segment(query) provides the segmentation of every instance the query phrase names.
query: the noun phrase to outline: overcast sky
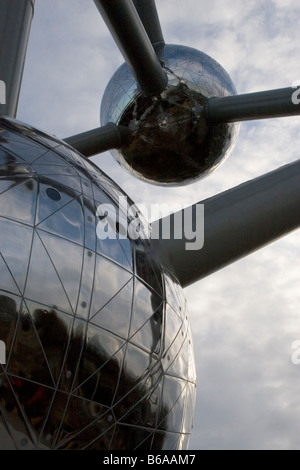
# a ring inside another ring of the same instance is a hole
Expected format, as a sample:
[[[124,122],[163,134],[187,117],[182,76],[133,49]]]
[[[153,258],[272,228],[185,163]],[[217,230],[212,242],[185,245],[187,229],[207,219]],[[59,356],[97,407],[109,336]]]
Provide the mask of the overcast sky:
[[[300,449],[300,366],[292,363],[292,343],[300,338],[300,291],[299,252],[300,232],[296,232],[186,289],[194,341],[198,381],[194,430],[189,449]],[[101,97],[110,78],[123,60],[92,0],[36,0],[36,4],[19,107],[18,119],[63,138],[98,126]],[[293,0],[156,0],[166,43],[181,44],[196,48],[210,55],[227,70],[240,93],[285,87],[300,79],[299,56],[300,39],[299,24],[300,2]],[[138,203],[178,202],[192,204],[298,159],[300,118],[285,118],[242,124],[238,141],[233,152],[223,165],[206,179],[187,187],[167,189],[146,184],[130,176],[116,165],[109,153],[95,157],[93,161],[110,176]]]

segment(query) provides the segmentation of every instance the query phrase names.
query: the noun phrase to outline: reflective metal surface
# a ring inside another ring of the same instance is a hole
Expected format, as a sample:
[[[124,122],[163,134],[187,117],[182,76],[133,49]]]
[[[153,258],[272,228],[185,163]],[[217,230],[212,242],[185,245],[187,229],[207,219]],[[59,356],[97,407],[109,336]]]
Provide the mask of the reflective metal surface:
[[[164,264],[159,253],[151,253],[147,240],[99,240],[96,235],[97,218],[96,209],[99,204],[117,204],[118,196],[125,195],[106,175],[61,141],[14,120],[0,119],[0,339],[6,346],[6,363],[0,366],[0,449],[113,449],[117,450],[148,449],[183,449],[187,447],[192,427],[195,396],[195,372],[192,342],[183,293],[170,268]]]
[[[118,69],[107,86],[101,105],[101,124],[105,125],[110,122],[127,127],[133,132],[131,140],[117,150],[111,152],[115,159],[130,172],[136,176],[151,183],[176,186],[192,183],[213,171],[228,155],[236,139],[239,124],[233,123],[210,124],[206,118],[205,109],[209,98],[231,96],[237,92],[229,76],[219,64],[207,55],[194,49],[182,46],[166,45],[164,49],[162,63],[168,77],[168,87],[161,95],[147,99],[139,93],[136,83],[126,63]]]

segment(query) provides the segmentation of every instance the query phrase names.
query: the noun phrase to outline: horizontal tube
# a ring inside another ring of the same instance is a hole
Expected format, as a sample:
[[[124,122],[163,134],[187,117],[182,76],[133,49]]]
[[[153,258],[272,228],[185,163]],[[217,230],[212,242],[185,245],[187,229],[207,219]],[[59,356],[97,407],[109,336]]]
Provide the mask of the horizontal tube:
[[[300,90],[295,88],[286,88],[259,92],[218,98],[212,98],[208,100],[206,107],[206,116],[209,122],[215,123],[226,122],[232,122],[252,120],[271,118],[284,117],[295,115],[300,115]]]
[[[128,128],[123,126],[117,126],[113,123],[109,123],[106,125],[83,133],[68,137],[63,140],[86,157],[91,157],[100,153],[116,148],[120,148],[129,135]]]

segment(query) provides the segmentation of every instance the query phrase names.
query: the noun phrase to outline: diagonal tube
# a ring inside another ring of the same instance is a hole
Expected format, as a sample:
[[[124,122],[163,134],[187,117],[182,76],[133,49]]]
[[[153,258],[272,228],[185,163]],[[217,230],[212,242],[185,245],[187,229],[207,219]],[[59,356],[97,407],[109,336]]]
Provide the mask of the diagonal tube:
[[[171,236],[165,240],[150,240],[154,249],[158,249],[157,244],[169,256],[179,280],[184,287],[194,283],[300,227],[300,160],[267,174],[199,203],[204,205],[204,245],[202,249],[196,250],[187,250],[186,248],[191,241],[184,236],[179,239],[174,239],[174,220],[182,220],[183,235],[188,227],[184,227],[184,211],[163,218],[152,223],[152,231],[157,232],[164,226],[171,226]],[[195,220],[196,209],[197,205],[192,206],[194,231],[196,235],[198,222],[198,234],[201,238],[202,220]]]
[[[158,95],[167,87],[167,76],[162,67],[133,3],[132,0],[94,0],[97,7],[109,29],[134,76],[139,86],[141,93],[147,96],[153,96]]]
[[[155,0],[133,0],[133,2],[141,20],[151,42],[156,52],[165,44],[163,35],[158,14],[155,2]]]

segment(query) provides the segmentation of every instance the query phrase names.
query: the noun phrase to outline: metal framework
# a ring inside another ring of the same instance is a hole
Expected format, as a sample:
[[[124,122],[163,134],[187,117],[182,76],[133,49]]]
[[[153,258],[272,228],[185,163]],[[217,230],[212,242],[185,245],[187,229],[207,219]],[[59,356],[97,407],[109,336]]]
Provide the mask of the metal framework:
[[[213,197],[203,202],[205,209],[205,244],[203,249],[197,252],[185,250],[186,239],[174,240],[174,233],[170,240],[153,241],[153,247],[157,243],[162,243],[165,251],[170,253],[175,270],[184,287],[200,279],[290,232],[300,226],[299,196],[300,176],[300,162],[298,161],[231,190]],[[161,65],[157,51],[164,41],[154,0],[94,0],[104,20],[108,26],[136,79],[142,93],[149,96],[156,95],[163,91],[166,85],[166,75]],[[34,0],[0,0],[0,61],[1,79],[8,83],[6,104],[0,104],[0,115],[16,116],[17,106],[31,22],[33,14]],[[205,109],[207,120],[213,123],[238,121],[296,115],[300,115],[300,106],[292,103],[293,88],[286,88],[279,90],[274,90],[222,98],[211,98]],[[87,157],[112,148],[118,148],[128,136],[128,130],[111,124],[65,139],[65,141],[79,150]],[[161,225],[163,220],[155,222],[153,227]]]

